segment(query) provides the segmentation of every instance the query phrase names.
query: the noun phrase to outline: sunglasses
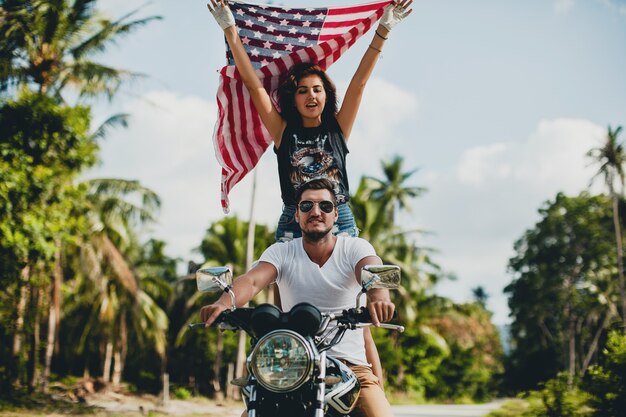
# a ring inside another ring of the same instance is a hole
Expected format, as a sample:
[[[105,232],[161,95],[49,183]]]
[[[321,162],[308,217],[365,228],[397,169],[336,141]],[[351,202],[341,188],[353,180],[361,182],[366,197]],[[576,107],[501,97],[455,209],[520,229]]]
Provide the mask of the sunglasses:
[[[306,200],[305,201],[301,201],[298,205],[300,211],[304,213],[310,212],[316,204],[319,206],[320,210],[326,213],[330,213],[335,209],[335,205],[332,201],[325,200],[317,202]]]

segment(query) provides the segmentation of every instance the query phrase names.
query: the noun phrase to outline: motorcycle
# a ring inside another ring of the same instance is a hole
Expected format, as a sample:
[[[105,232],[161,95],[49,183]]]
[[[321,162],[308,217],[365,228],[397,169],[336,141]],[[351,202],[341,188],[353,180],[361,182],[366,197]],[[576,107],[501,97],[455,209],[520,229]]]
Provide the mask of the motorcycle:
[[[228,267],[201,268],[196,271],[197,289],[202,292],[224,291],[230,295],[232,307],[221,314],[213,325],[222,330],[245,331],[251,338],[251,351],[247,358],[248,378],[230,381],[240,387],[248,412],[248,417],[329,417],[348,416],[355,406],[360,392],[360,385],[356,376],[348,366],[338,359],[326,354],[327,350],[339,343],[347,331],[372,326],[368,310],[361,305],[362,295],[372,288],[396,289],[400,285],[400,267],[393,265],[370,265],[363,268],[361,275],[362,287],[356,297],[355,308],[335,313],[324,313],[309,303],[296,304],[289,312],[282,312],[276,305],[262,304],[253,308],[236,308],[236,295],[232,289],[232,273]],[[403,332],[403,326],[381,322],[380,327]],[[194,323],[189,327],[204,327],[204,323]]]

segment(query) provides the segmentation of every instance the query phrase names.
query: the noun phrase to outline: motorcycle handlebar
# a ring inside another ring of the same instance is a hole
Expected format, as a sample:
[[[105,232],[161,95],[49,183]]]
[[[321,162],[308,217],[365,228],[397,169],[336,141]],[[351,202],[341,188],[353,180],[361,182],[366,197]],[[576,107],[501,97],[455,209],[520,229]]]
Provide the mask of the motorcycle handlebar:
[[[241,328],[232,322],[229,316],[231,312],[230,310],[224,310],[217,318],[210,327],[216,327],[221,330],[238,330]],[[202,322],[198,322],[196,323],[192,323],[187,326],[191,329],[199,328],[207,328],[206,323]]]

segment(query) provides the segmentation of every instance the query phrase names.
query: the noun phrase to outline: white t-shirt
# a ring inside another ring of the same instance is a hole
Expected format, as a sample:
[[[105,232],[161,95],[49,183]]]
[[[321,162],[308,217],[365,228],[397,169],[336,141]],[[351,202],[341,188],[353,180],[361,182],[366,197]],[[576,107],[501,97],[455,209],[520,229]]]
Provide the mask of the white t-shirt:
[[[356,297],[361,289],[355,274],[355,268],[358,262],[367,256],[376,256],[374,248],[365,240],[358,238],[337,236],[337,241],[331,256],[322,267],[311,261],[303,247],[302,237],[289,242],[277,243],[266,249],[259,260],[273,265],[278,273],[276,282],[279,288],[283,310],[288,311],[295,305],[302,302],[309,302],[323,312],[339,312],[356,306]],[[328,350],[328,354],[355,364],[367,365],[362,329],[348,330],[340,343]]]

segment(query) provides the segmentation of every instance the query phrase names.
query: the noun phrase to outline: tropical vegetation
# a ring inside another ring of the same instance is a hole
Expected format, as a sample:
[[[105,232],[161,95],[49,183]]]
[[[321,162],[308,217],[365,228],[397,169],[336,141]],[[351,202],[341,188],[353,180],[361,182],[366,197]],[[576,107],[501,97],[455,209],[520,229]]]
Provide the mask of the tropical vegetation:
[[[272,228],[230,216],[206,225],[206,234],[197,244],[196,260],[168,257],[167,243],[150,237],[147,227],[158,219],[161,201],[156,193],[136,181],[120,178],[85,179],[85,173],[99,160],[99,144],[111,128],[127,126],[130,115],[114,115],[101,125],[94,127],[89,99],[104,96],[113,100],[123,81],[140,75],[131,71],[114,68],[95,60],[110,44],[159,17],[138,17],[139,10],[112,21],[98,14],[96,0],[0,0],[0,286],[0,404],[28,393],[44,395],[62,387],[70,400],[77,401],[96,390],[162,393],[166,387],[182,399],[201,394],[217,398],[237,395],[226,381],[245,372],[243,353],[247,342],[242,334],[189,330],[188,324],[198,320],[198,310],[216,296],[197,293],[193,273],[198,264],[229,265],[237,276],[274,240]],[[514,253],[508,264],[512,282],[506,287],[512,319],[506,344],[485,305],[489,294],[480,286],[473,290],[475,300],[460,304],[436,294],[436,284],[449,277],[433,250],[419,245],[422,230],[406,229],[400,220],[427,190],[417,184],[417,169],[407,169],[401,156],[381,161],[381,176],[362,177],[350,201],[362,236],[371,242],[386,262],[402,267],[403,286],[392,294],[406,332],[373,331],[386,374],[386,388],[398,398],[447,401],[485,401],[497,395],[520,395],[520,399],[501,413],[530,416],[618,416],[626,408],[626,303],[623,262],[624,165],[626,158],[620,137],[621,127],[608,128],[605,142],[588,154],[604,184],[607,193],[594,195],[587,190],[573,196],[558,193],[538,209],[539,219],[513,243]],[[259,296],[253,303],[271,301],[271,292]]]

